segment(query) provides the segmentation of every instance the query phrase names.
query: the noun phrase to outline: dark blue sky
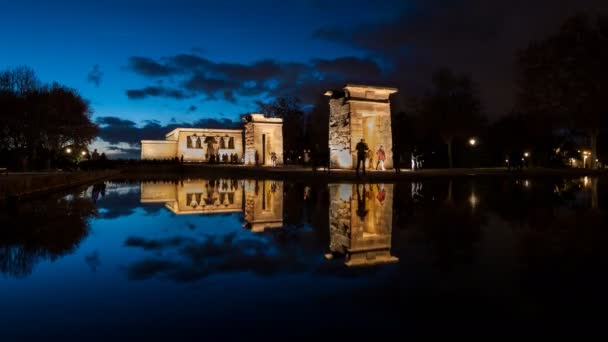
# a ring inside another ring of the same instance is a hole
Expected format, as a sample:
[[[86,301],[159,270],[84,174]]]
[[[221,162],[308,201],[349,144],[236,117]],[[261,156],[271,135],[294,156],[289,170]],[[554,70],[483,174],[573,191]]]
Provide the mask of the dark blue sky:
[[[349,81],[381,83],[400,87],[403,93],[414,93],[424,88],[433,69],[446,66],[471,74],[479,85],[486,110],[494,117],[507,110],[512,98],[512,58],[515,51],[535,39],[555,30],[563,18],[578,11],[601,12],[607,10],[603,0],[564,1],[560,6],[549,0],[492,2],[476,0],[326,1],[311,0],[291,1],[222,1],[150,0],[66,1],[0,0],[0,69],[20,65],[30,65],[44,82],[56,81],[77,89],[91,102],[95,120],[103,124],[101,137],[124,153],[141,138],[153,132],[157,134],[172,123],[190,123],[207,118],[237,119],[238,115],[255,109],[254,100],[285,94],[297,95],[310,104],[323,89]],[[144,130],[146,125],[157,130]]]

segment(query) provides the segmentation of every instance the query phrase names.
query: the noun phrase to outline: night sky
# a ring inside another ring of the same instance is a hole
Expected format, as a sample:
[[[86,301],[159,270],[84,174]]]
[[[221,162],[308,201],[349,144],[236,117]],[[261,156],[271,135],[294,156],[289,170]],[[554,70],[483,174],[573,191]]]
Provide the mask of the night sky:
[[[212,118],[237,120],[241,114],[255,110],[255,100],[268,100],[284,94],[299,96],[306,105],[313,105],[324,89],[339,86],[347,82],[365,82],[399,87],[402,95],[421,94],[429,83],[431,72],[443,66],[471,75],[478,86],[485,112],[491,119],[505,114],[512,108],[514,92],[514,58],[516,50],[557,30],[563,19],[578,12],[608,14],[608,0],[557,1],[553,0],[509,1],[458,0],[344,1],[188,1],[184,0],[88,1],[14,1],[0,0],[0,69],[21,65],[31,66],[43,82],[56,81],[76,89],[91,103],[95,121],[101,124],[100,140],[94,146],[116,156],[138,156],[138,140],[161,138],[173,126],[204,124],[204,120]]]

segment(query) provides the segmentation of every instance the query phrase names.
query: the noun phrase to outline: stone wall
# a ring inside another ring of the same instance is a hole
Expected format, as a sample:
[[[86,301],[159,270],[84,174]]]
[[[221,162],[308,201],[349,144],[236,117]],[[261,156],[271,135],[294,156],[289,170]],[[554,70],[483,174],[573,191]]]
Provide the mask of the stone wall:
[[[352,168],[354,164],[351,154],[351,140],[350,127],[351,123],[350,118],[350,104],[345,102],[345,98],[331,98],[330,102],[329,135],[330,163],[330,168]]]
[[[176,157],[176,141],[157,141],[145,140],[141,142],[141,160],[149,159],[150,160],[155,159],[157,160],[172,159]]]

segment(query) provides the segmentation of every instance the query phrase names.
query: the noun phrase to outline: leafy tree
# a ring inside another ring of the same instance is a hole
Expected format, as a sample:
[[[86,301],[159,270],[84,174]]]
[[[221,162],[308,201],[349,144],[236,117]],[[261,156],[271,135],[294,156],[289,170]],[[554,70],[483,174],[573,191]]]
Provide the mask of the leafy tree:
[[[458,75],[445,68],[434,73],[432,79],[432,88],[427,92],[422,100],[421,119],[427,131],[435,131],[439,134],[447,146],[449,167],[453,167],[452,145],[455,138],[462,138],[479,133],[486,121],[481,112],[480,100],[475,90],[472,80],[466,75]]]
[[[540,41],[533,42],[518,54],[520,105],[528,114],[544,117],[545,123],[582,130],[588,134],[592,152],[591,161],[593,166],[597,157],[597,139],[601,128],[605,123],[605,115],[608,109],[605,97],[605,89],[608,89],[608,24],[608,17],[600,17],[594,21],[583,15],[577,15],[567,19],[558,32]]]

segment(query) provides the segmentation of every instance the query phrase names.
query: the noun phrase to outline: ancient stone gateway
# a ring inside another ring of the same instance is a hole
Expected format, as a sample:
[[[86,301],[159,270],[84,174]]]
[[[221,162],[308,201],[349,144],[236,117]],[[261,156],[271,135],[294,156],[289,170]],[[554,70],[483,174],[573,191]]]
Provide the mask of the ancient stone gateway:
[[[329,130],[330,168],[351,169],[356,167],[357,152],[355,147],[360,140],[364,139],[370,149],[373,165],[369,165],[370,158],[366,158],[366,168],[375,168],[376,153],[382,145],[386,155],[385,168],[389,169],[393,168],[391,114],[389,96],[398,90],[394,88],[348,84],[341,90],[328,91],[324,94],[330,97],[329,103],[330,107]]]
[[[250,114],[244,117],[245,122],[245,165],[262,165],[267,166],[272,165],[272,157],[273,153],[277,156],[276,165],[283,165],[283,134],[282,130],[283,122],[282,118],[267,118],[262,114]]]

